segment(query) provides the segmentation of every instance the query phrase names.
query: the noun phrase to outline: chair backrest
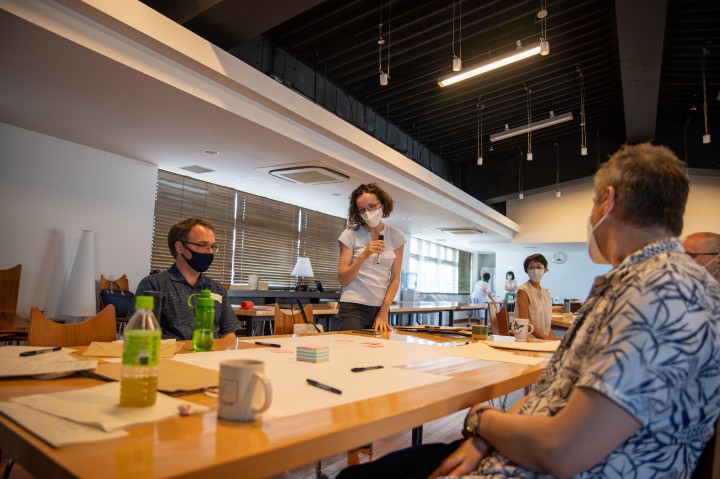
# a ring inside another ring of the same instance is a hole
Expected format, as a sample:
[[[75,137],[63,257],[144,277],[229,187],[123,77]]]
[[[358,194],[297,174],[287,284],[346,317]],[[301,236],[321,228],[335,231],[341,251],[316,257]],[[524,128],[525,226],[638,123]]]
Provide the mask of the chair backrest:
[[[300,311],[294,312],[294,314],[288,314],[283,312],[277,304],[275,305],[274,334],[278,335],[283,334],[294,334],[294,324],[304,323],[302,315]],[[311,304],[308,304],[303,308],[309,322],[314,324],[313,309]]]
[[[505,336],[509,335],[508,313],[506,308],[503,306],[500,310],[496,312],[496,303],[488,303],[488,311],[490,319],[490,327],[492,334]]]
[[[30,313],[30,328],[28,336],[28,346],[79,346],[88,345],[94,341],[115,341],[117,337],[114,306],[108,304],[100,313],[84,322],[76,324],[63,324],[48,319],[38,308],[33,306]]]
[[[12,268],[3,270],[0,270],[0,313],[16,313],[19,291],[20,279],[22,266],[20,264]]]
[[[129,283],[127,278],[125,274],[118,278],[113,280],[108,279],[101,274],[100,283],[100,290],[107,289],[112,289],[129,290]]]
[[[507,308],[503,306],[497,314],[498,330],[498,335],[509,336],[509,324],[508,313]]]

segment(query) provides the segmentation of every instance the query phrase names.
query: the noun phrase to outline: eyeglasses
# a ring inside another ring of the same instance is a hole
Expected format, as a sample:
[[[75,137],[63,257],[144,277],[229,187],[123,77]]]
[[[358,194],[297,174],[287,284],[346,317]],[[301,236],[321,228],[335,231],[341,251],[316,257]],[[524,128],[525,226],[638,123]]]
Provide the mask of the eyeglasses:
[[[195,246],[198,248],[203,249],[210,249],[215,253],[219,252],[218,251],[220,246],[216,244],[200,243],[196,243],[188,241],[183,242],[183,244],[187,247],[188,244]]]
[[[372,203],[368,204],[366,208],[358,208],[358,213],[359,211],[360,215],[364,214],[366,211],[373,212],[383,205],[379,202],[375,202],[377,203]]]
[[[710,255],[712,256],[720,254],[720,252],[711,252],[697,253],[693,253],[687,252],[687,254],[694,258],[694,257],[699,256]]]

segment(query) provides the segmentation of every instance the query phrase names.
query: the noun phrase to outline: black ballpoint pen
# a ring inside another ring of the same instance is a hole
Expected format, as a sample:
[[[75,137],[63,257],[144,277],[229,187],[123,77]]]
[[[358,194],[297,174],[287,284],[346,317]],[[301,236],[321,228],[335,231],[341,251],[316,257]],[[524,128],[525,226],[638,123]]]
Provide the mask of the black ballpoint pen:
[[[306,379],[306,382],[311,385],[328,391],[337,394],[342,394],[342,391],[336,388],[326,385],[314,380],[310,379]]]
[[[37,350],[26,351],[18,354],[22,357],[30,356],[47,353],[59,351],[63,348],[60,347],[54,347],[52,348]]]
[[[357,367],[351,368],[351,372],[361,372],[365,371],[379,369],[381,369],[385,366],[379,365],[375,366],[363,367]]]
[[[279,348],[282,346],[279,344],[256,341],[255,344],[263,346],[266,346],[275,348]]]

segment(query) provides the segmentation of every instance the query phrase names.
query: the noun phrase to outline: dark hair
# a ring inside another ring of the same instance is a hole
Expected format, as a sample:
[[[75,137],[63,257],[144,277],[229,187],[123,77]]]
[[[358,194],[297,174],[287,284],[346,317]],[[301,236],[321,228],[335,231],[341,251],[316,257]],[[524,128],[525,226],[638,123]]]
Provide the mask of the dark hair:
[[[529,256],[524,260],[523,267],[524,265],[524,270],[527,274],[529,262],[533,261],[542,264],[545,268],[547,271],[548,269],[547,267],[548,263],[545,257],[541,254],[534,254]]]
[[[605,163],[600,168],[594,177],[595,189],[595,202],[604,201],[608,185],[615,189],[615,203],[619,218],[626,223],[639,227],[661,226],[676,236],[681,233],[683,226],[683,217],[689,190],[689,182],[685,172],[684,165],[669,148],[648,143],[634,145],[624,145]]]
[[[514,275],[513,271],[508,271],[506,274],[506,278],[507,276],[507,275],[511,275],[513,280],[515,279],[515,275]]]
[[[191,231],[194,226],[199,225],[203,226],[214,232],[214,228],[211,222],[207,220],[196,218],[188,218],[172,226],[168,234],[168,246],[173,258],[177,258],[177,251],[174,244],[178,241],[182,243],[187,241],[189,232]]]
[[[376,196],[382,205],[383,213],[383,218],[387,218],[393,210],[394,202],[391,196],[375,183],[368,184],[361,184],[351,193],[348,214],[348,223],[349,227],[357,231],[364,223],[356,204],[358,197],[366,193],[373,194]]]
[[[482,274],[482,279],[486,281],[490,280],[491,276],[488,272]]]

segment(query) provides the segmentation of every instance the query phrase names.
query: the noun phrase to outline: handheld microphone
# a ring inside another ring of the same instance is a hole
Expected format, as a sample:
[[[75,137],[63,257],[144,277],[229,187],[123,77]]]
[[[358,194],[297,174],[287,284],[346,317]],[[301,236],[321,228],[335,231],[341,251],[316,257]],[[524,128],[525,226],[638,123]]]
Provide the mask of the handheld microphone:
[[[379,240],[384,241],[384,235],[380,234],[378,237]],[[377,260],[376,264],[379,264],[380,257],[380,253],[378,253]]]

